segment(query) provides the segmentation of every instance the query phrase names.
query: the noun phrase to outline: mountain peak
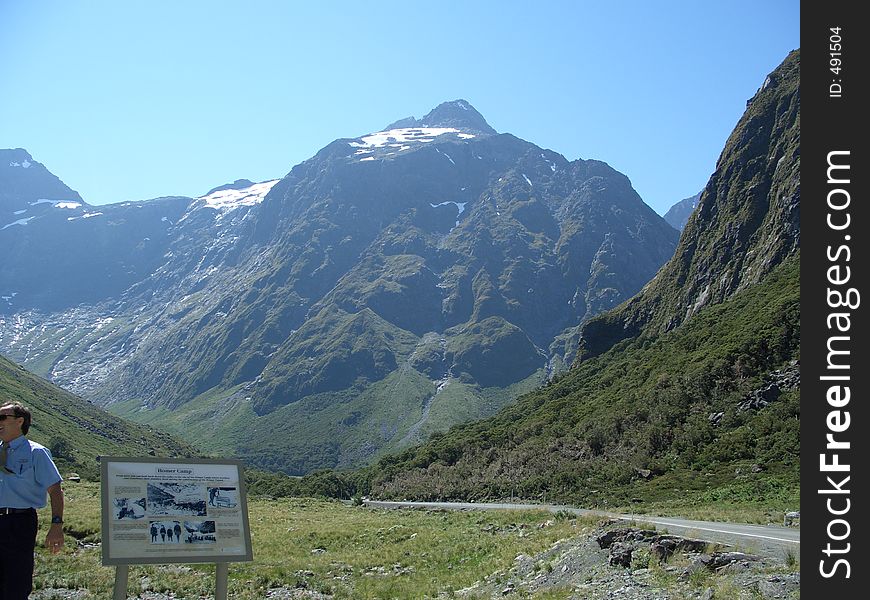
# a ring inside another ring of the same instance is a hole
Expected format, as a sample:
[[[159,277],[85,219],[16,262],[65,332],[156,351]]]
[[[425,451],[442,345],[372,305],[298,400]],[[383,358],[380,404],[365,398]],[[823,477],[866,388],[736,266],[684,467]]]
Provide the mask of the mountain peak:
[[[20,148],[13,149],[0,149],[0,161],[8,159],[13,162],[17,162],[21,163],[25,162],[34,162],[32,157],[27,150]],[[18,165],[9,165],[12,166],[20,166]]]
[[[417,127],[447,127],[475,131],[490,134],[498,133],[487,123],[485,119],[470,103],[463,99],[452,100],[440,104],[421,119],[410,117],[397,121],[388,126],[386,130]]]
[[[16,214],[15,223],[24,222],[28,218],[33,217],[36,211],[42,210],[47,207],[31,208],[39,204],[51,206],[53,201],[83,204],[83,200],[78,193],[71,189],[39,162],[26,150],[22,148],[0,149],[0,219],[7,213]],[[8,223],[0,223],[1,228]]]

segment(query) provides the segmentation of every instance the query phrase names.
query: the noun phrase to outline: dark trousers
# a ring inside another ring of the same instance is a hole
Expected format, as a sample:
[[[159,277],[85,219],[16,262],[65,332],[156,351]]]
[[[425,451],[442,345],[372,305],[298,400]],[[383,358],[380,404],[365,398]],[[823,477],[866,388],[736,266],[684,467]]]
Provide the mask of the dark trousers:
[[[27,600],[32,588],[32,582],[34,563],[34,553],[37,528],[37,516],[35,510],[28,513],[0,515],[0,600]]]

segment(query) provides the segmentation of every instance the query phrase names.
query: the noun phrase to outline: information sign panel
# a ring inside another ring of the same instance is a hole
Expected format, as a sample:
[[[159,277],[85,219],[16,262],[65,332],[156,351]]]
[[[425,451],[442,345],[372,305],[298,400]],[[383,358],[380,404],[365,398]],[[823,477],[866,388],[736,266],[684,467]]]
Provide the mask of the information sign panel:
[[[163,563],[224,562],[251,561],[252,557],[246,495],[241,462],[233,460],[101,457],[102,530],[103,565]]]

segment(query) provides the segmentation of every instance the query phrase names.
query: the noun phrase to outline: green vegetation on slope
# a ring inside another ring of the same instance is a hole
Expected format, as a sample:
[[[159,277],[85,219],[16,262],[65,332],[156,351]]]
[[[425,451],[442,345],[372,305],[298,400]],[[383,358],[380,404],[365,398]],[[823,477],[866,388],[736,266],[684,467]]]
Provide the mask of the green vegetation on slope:
[[[488,420],[455,427],[446,434],[436,434],[425,444],[385,458],[361,473],[361,488],[377,496],[425,499],[483,499],[515,497],[536,497],[595,505],[625,505],[634,501],[699,504],[764,502],[793,507],[798,503],[799,415],[799,389],[786,389],[776,400],[760,410],[739,408],[741,401],[765,385],[767,375],[799,358],[800,318],[799,258],[798,254],[781,265],[761,283],[747,289],[723,303],[705,308],[680,328],[660,336],[625,341],[600,356],[581,363],[561,377]]]
[[[101,455],[142,456],[148,455],[169,456],[195,456],[199,453],[188,445],[170,436],[146,426],[134,424],[113,416],[52,384],[39,378],[21,367],[0,356],[0,400],[4,402],[19,401],[32,409],[33,423],[28,437],[50,449],[62,474],[74,471],[87,478],[95,479],[99,478],[99,466],[96,459]]]

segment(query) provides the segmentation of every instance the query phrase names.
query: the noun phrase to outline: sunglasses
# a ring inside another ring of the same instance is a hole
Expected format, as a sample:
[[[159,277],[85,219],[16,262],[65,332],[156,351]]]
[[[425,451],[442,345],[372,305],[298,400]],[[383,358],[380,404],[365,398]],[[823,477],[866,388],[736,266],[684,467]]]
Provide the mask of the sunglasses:
[[[22,418],[17,415],[11,414],[0,414],[0,421],[4,421],[8,418]]]

